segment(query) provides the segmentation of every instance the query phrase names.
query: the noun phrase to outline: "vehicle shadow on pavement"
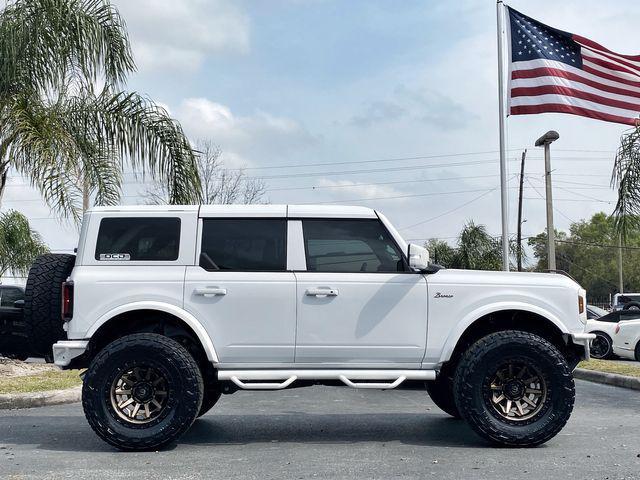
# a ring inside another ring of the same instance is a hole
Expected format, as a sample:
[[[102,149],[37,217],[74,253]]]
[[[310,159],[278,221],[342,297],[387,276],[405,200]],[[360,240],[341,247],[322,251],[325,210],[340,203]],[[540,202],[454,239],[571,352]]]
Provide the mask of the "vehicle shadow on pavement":
[[[465,422],[441,415],[413,413],[397,414],[325,414],[294,413],[273,415],[207,415],[196,421],[192,427],[180,441],[180,443],[210,445],[235,445],[276,442],[289,443],[343,444],[396,442],[424,446],[471,447],[487,446],[488,444],[475,435]]]
[[[339,444],[398,442],[405,444],[425,446],[470,447],[485,447],[489,445],[474,434],[470,428],[462,421],[438,414],[317,414],[299,413],[268,415],[219,415],[212,413],[197,420],[188,432],[174,445],[167,446],[164,450],[170,450],[182,444],[191,445],[240,445],[277,442],[286,443]],[[80,416],[60,416],[16,415],[0,419],[0,445],[37,445],[37,449],[53,451],[97,452],[115,452],[114,448],[101,441]]]

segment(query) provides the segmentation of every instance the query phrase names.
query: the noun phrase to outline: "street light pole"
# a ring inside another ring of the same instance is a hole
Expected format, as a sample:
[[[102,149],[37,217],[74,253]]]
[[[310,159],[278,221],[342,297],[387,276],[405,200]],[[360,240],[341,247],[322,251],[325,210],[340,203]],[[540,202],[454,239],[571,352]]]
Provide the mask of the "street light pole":
[[[553,219],[552,185],[551,178],[550,151],[550,144],[559,138],[559,134],[555,131],[548,131],[534,143],[536,147],[544,146],[545,170],[546,204],[547,230],[548,269],[552,271],[556,270],[555,241],[555,235]]]

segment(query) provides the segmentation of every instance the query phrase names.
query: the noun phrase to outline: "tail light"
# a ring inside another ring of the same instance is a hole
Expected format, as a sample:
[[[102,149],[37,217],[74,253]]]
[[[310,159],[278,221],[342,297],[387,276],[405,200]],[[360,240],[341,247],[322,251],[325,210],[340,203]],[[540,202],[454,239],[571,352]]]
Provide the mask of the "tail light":
[[[63,321],[68,321],[72,319],[73,313],[73,307],[74,285],[72,281],[67,281],[62,283],[62,308],[61,315]]]
[[[579,314],[582,314],[585,310],[585,306],[584,297],[580,295],[578,297],[578,304]]]

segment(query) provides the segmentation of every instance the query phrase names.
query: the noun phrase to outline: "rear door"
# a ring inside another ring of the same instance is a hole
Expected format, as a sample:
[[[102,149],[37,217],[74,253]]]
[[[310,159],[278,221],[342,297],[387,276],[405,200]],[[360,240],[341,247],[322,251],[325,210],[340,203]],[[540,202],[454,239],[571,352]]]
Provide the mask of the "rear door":
[[[427,286],[424,276],[409,270],[402,252],[378,218],[352,219],[303,218],[301,221],[306,262],[306,271],[296,271],[298,316],[296,354],[296,363],[346,365],[367,367],[405,364],[414,368],[420,364],[425,353],[427,321]]]
[[[198,260],[198,265],[187,267],[185,282],[185,308],[195,315],[204,325],[211,338],[221,363],[229,364],[274,363],[292,363],[294,359],[296,311],[295,300],[295,275],[287,270],[287,232],[286,209],[281,212],[274,211],[264,216],[210,216],[200,218]]]

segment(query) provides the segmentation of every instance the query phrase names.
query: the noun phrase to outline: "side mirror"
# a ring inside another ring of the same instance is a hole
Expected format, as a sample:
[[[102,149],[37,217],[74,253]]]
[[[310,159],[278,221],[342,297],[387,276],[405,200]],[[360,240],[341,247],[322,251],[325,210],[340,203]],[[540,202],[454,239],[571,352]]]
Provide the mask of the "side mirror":
[[[425,248],[421,246],[414,244],[409,244],[408,249],[408,259],[410,267],[421,271],[427,269],[429,266],[429,251]]]
[[[14,301],[13,306],[14,308],[23,309],[24,307],[25,301],[22,299]]]

